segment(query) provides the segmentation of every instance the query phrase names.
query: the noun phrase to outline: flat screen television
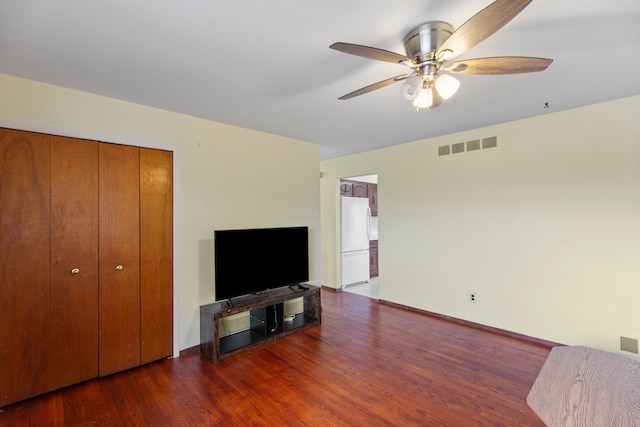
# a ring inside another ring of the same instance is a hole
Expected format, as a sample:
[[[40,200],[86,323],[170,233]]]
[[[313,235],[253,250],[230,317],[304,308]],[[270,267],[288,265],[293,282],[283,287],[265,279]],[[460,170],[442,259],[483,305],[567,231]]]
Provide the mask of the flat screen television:
[[[265,292],[271,289],[298,284],[309,280],[308,227],[294,227],[227,230],[214,230],[214,257],[215,299],[219,301],[245,295]]]

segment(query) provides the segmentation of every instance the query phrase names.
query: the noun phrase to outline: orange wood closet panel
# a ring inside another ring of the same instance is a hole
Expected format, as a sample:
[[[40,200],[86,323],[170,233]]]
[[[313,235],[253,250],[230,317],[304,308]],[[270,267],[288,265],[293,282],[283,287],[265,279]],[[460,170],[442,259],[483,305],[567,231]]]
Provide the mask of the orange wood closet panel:
[[[140,261],[139,212],[139,148],[128,146],[102,143],[99,147],[99,279],[99,375],[103,376],[140,365]]]
[[[50,318],[50,219],[51,215],[50,196],[50,137],[0,128],[0,407],[49,390]]]
[[[168,151],[140,148],[140,211],[141,297],[141,364],[146,363],[170,356],[173,348],[173,202],[173,153]]]
[[[49,356],[51,369],[51,388],[56,389],[97,377],[98,371],[98,142],[53,136],[51,148],[51,207],[52,211],[51,226],[51,334],[52,348]]]
[[[173,348],[173,156],[171,152],[0,128],[0,407],[79,382],[132,368],[171,355]]]

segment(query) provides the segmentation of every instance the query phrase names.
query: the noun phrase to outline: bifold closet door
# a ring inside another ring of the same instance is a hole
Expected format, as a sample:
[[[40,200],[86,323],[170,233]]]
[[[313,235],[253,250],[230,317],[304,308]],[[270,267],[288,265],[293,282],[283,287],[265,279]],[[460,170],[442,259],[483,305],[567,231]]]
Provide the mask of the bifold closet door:
[[[173,350],[173,167],[173,153],[168,151],[140,148],[140,202],[141,286],[141,363],[143,364],[170,356]]]
[[[51,368],[51,389],[60,388],[98,376],[98,142],[54,136],[51,143],[51,311],[51,335],[52,347],[49,356]]]
[[[140,365],[140,286],[139,171],[140,165],[139,148],[129,146],[101,143],[99,147],[99,375],[103,376]]]
[[[0,128],[0,407],[45,392],[49,390],[50,322],[50,220],[51,216],[50,197],[50,136],[34,134]]]
[[[171,355],[173,348],[173,185],[172,152],[120,145],[0,128],[0,407],[92,378],[118,372]]]

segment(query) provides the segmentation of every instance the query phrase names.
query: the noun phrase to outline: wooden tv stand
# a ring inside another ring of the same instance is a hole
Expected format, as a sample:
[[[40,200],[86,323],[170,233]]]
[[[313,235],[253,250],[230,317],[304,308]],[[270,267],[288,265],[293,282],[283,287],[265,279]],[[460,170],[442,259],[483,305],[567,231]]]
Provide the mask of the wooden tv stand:
[[[226,358],[258,346],[266,344],[286,335],[321,324],[321,287],[304,284],[307,289],[300,289],[296,286],[273,289],[264,294],[250,295],[234,298],[230,306],[228,299],[200,306],[200,350],[202,354],[214,363]],[[220,338],[219,329],[219,322],[222,318],[244,312],[249,312],[249,328]],[[293,320],[285,321],[284,302],[298,298],[303,298],[303,312],[295,315]]]

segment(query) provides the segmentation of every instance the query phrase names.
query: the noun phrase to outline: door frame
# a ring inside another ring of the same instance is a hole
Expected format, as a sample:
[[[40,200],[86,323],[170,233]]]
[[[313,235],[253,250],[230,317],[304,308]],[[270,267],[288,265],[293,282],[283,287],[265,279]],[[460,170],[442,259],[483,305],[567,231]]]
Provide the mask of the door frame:
[[[337,179],[336,190],[337,203],[336,204],[336,250],[336,283],[337,289],[343,290],[342,281],[342,262],[341,251],[342,253],[341,242],[342,224],[341,215],[342,203],[341,186],[342,180],[374,183],[378,185],[379,172],[368,173],[348,176],[341,176]]]

